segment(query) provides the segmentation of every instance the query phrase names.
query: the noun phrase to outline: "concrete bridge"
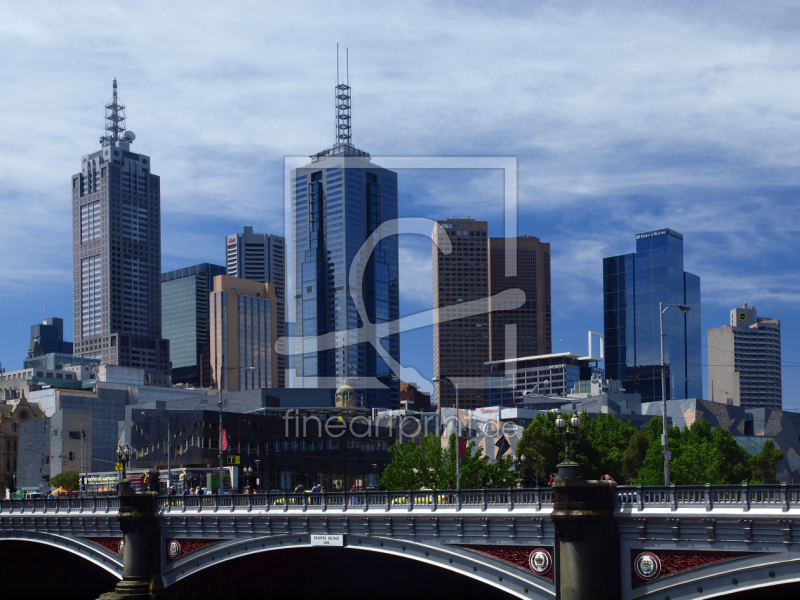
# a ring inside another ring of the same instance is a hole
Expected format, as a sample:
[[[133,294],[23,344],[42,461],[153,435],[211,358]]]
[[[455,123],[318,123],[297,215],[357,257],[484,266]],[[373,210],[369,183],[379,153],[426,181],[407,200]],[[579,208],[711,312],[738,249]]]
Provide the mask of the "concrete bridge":
[[[587,591],[626,599],[701,598],[800,580],[800,486],[689,486],[649,488],[588,484],[539,489],[335,493],[158,497],[152,494],[131,494],[108,498],[8,501],[0,502],[0,541],[23,540],[52,545],[80,556],[111,573],[141,591],[164,589],[212,566],[259,553],[271,553],[293,548],[332,546],[413,559],[477,580],[520,598],[572,598]]]

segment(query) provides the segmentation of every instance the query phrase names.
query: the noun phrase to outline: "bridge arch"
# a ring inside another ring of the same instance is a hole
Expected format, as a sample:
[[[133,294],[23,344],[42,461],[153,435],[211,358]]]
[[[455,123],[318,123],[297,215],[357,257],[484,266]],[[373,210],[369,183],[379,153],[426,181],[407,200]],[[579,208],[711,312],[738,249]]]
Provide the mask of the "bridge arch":
[[[556,597],[554,586],[545,580],[514,566],[455,545],[426,541],[411,541],[378,536],[346,535],[344,549],[366,551],[421,562],[482,583],[511,596],[520,598],[549,600]],[[195,551],[163,567],[162,578],[165,586],[170,586],[216,565],[261,553],[278,552],[282,550],[316,548],[324,551],[328,548],[311,545],[309,534],[255,537],[243,539],[224,540]]]
[[[92,542],[82,538],[55,534],[47,532],[35,531],[12,531],[0,531],[0,543],[6,541],[15,541],[32,542],[47,545],[76,555],[110,573],[121,580],[123,576],[123,569],[122,558],[106,549]]]

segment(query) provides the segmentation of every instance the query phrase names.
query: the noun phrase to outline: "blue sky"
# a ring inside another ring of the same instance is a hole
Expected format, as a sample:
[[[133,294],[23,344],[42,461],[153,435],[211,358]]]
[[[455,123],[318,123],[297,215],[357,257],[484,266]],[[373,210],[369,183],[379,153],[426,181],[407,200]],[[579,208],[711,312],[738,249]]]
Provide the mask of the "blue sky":
[[[783,323],[784,406],[800,409],[800,338],[798,250],[800,173],[800,18],[796,3],[711,2],[707,3],[499,3],[406,3],[308,2],[296,7],[260,2],[216,3],[140,3],[92,7],[77,1],[0,3],[0,86],[0,257],[0,361],[6,369],[19,369],[29,341],[29,326],[41,319],[46,298],[49,316],[63,316],[71,332],[71,175],[78,171],[81,155],[96,151],[114,76],[128,110],[128,127],[138,135],[133,150],[149,155],[162,181],[162,271],[223,258],[223,237],[250,224],[260,231],[280,232],[283,216],[283,157],[311,154],[333,144],[335,43],[350,47],[354,144],[376,156],[517,156],[519,161],[519,231],[552,243],[554,351],[586,351],[586,330],[602,331],[602,257],[634,251],[635,233],[669,226],[685,235],[685,269],[701,276],[703,328],[727,324],[729,310],[746,302]],[[502,180],[499,172],[412,172],[400,172],[401,215],[437,218],[469,216],[490,221],[490,233],[502,235]],[[401,309],[404,314],[430,307],[430,245],[421,239],[401,241]],[[431,332],[420,330],[403,337],[403,363],[431,373]]]

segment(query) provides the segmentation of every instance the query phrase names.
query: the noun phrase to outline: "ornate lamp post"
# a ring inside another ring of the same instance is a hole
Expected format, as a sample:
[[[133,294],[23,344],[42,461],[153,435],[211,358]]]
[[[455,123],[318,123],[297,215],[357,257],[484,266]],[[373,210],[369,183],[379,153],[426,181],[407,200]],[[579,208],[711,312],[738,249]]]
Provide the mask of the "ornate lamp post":
[[[118,486],[120,492],[128,491],[130,483],[127,479],[126,470],[126,466],[130,460],[131,450],[127,444],[123,446],[121,443],[118,447],[117,452],[118,459],[122,467]]]
[[[253,471],[252,466],[245,466],[243,469],[243,473],[247,479],[248,484],[245,489],[245,493],[249,494],[252,493],[251,482],[251,478]]]
[[[521,488],[524,481],[523,472],[525,466],[526,458],[524,454],[520,456],[513,456],[513,462],[517,473],[516,486],[517,488]]]
[[[261,480],[260,461],[261,460],[257,459],[255,461],[257,473],[257,480],[256,491],[260,493],[261,484]]]
[[[556,426],[559,431],[558,436],[566,438],[565,460],[557,466],[558,470],[554,481],[572,481],[584,479],[579,473],[579,464],[573,461],[570,454],[570,443],[572,438],[577,438],[580,424],[580,418],[575,410],[569,422],[569,430],[563,415],[559,414],[555,422]]]

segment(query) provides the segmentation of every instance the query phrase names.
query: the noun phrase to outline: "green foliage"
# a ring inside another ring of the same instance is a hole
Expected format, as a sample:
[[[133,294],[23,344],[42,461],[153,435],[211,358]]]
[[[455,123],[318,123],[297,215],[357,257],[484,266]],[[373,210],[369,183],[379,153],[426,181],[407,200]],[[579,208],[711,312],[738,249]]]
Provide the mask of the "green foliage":
[[[649,446],[649,442],[647,437],[644,432],[640,430],[636,430],[631,436],[627,447],[623,453],[621,469],[622,471],[622,482],[627,483],[632,483],[638,476],[644,464],[645,457]]]
[[[68,491],[77,491],[79,488],[79,473],[72,471],[66,471],[52,477],[50,480],[50,485],[55,488],[59,488],[60,487]]]
[[[681,485],[741,483],[750,477],[750,468],[748,462],[748,453],[735,440],[731,433],[723,427],[712,427],[708,421],[698,420],[681,432],[677,427],[671,426],[668,432],[672,457],[670,465],[670,483]],[[664,485],[663,460],[661,445],[661,417],[654,417],[645,428],[644,433],[649,443],[636,483],[644,485]]]
[[[577,442],[574,446],[573,457],[581,466],[581,473],[587,479],[599,480],[603,475],[610,475],[615,481],[624,482],[623,465],[623,458],[633,436],[637,429],[627,421],[621,420],[614,415],[600,414],[591,419],[585,411],[581,416],[581,422]]]
[[[748,464],[752,472],[751,483],[757,483],[768,484],[777,482],[776,476],[777,472],[777,462],[784,458],[784,454],[779,450],[775,448],[773,440],[769,439],[764,441],[761,452],[748,460]]]
[[[555,413],[547,413],[538,415],[523,432],[516,448],[516,455],[527,457],[522,470],[525,486],[540,485],[546,485],[549,480],[549,475],[556,471],[556,465],[559,461],[559,448],[555,418]]]
[[[445,489],[449,486],[456,487],[456,459],[457,445],[455,433],[450,436],[448,448],[442,448],[440,437],[431,433],[419,438],[418,445],[411,442],[393,445],[389,450],[393,461],[385,468],[381,478],[381,486],[388,489],[400,490],[428,488]],[[475,453],[474,442],[468,443],[466,456],[461,459],[461,488],[487,488],[510,487],[516,478],[515,473],[511,470],[512,462],[510,458],[500,458],[494,463],[490,463],[479,447]]]

